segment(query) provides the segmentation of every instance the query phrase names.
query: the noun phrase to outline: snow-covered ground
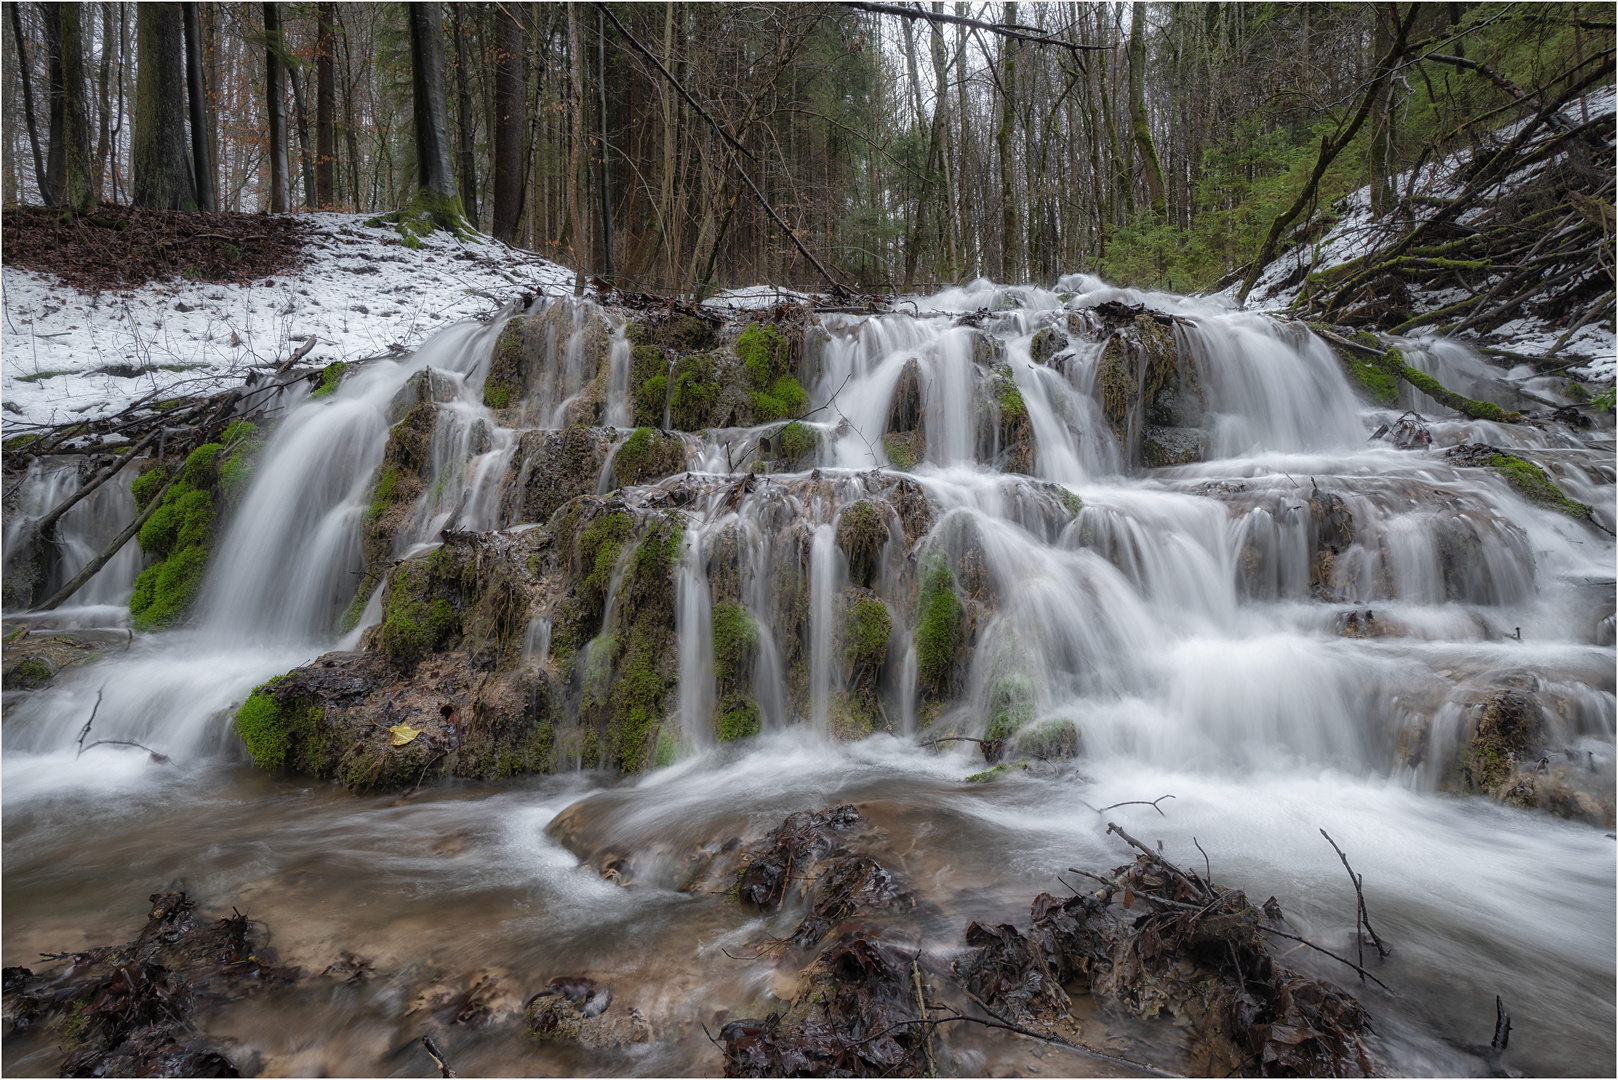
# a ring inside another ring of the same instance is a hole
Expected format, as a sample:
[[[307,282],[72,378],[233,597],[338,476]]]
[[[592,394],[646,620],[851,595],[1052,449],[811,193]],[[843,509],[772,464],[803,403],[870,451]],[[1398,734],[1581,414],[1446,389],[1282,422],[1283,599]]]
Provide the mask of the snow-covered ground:
[[[1302,285],[1303,269],[1319,272],[1358,257],[1375,248],[1392,245],[1407,226],[1390,216],[1377,220],[1370,210],[1370,188],[1366,185],[1337,204],[1342,216],[1316,244],[1299,246],[1277,258],[1263,270],[1248,298],[1248,307],[1276,312],[1291,305]],[[1394,183],[1400,194],[1446,199],[1459,195],[1465,185],[1462,170],[1469,160],[1470,152],[1459,152],[1400,174]],[[1558,352],[1570,361],[1585,357],[1592,361],[1575,372],[1602,382],[1613,379],[1617,346],[1611,320],[1597,319],[1579,330]],[[1523,317],[1498,326],[1480,342],[1530,356],[1546,353],[1568,327],[1534,317]],[[1616,111],[1618,88],[1609,86],[1591,93],[1562,110],[1570,124]],[[1413,282],[1410,287],[1415,311],[1432,311],[1464,299],[1470,294],[1459,288],[1434,289]],[[1555,163],[1549,158],[1505,176],[1495,186],[1495,190],[1508,190]],[[1459,218],[1464,225],[1486,214],[1495,191],[1485,192],[1480,204]],[[1501,146],[1517,135],[1521,124],[1504,127],[1494,133],[1494,141]],[[1241,285],[1237,282],[1218,295],[1233,301]],[[1414,211],[1419,222],[1427,212],[1419,206]]]
[[[304,264],[295,272],[238,285],[176,279],[90,296],[64,286],[55,277],[11,266],[0,268],[4,318],[0,322],[0,402],[5,429],[19,423],[52,423],[107,415],[154,391],[197,392],[235,383],[252,367],[282,362],[312,334],[319,340],[301,363],[313,365],[356,360],[414,347],[441,325],[490,311],[526,292],[571,292],[574,273],[557,264],[490,239],[466,243],[437,230],[415,250],[405,247],[392,226],[366,227],[367,214],[313,213],[301,216],[314,227]]]

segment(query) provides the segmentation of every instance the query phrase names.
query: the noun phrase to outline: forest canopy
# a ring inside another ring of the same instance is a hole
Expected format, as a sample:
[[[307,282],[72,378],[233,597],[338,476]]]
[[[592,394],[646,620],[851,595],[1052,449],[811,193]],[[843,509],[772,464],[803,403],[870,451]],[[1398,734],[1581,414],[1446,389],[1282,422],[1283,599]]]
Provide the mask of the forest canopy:
[[[1259,254],[1309,240],[1344,194],[1368,185],[1377,215],[1408,212],[1425,194],[1394,182],[1414,166],[1490,145],[1499,130],[1584,80],[1611,81],[1614,32],[1611,4],[938,3],[531,4],[502,3],[5,4],[3,200],[88,211],[99,202],[235,211],[331,209],[377,214],[415,207],[442,224],[475,229],[636,291],[671,293],[750,283],[892,291],[976,278],[1052,282],[1059,273],[1090,272],[1121,284],[1195,290],[1235,283]]]

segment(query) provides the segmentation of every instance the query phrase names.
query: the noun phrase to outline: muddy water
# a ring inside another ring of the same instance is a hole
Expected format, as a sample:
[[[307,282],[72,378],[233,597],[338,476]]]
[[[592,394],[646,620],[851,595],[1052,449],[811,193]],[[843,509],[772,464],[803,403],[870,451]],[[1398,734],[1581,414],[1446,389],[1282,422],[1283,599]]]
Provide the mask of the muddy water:
[[[1023,921],[1031,895],[1060,887],[1069,866],[1098,869],[1127,862],[1126,848],[1103,830],[1114,819],[1137,836],[1160,838],[1176,862],[1197,862],[1200,843],[1216,881],[1279,898],[1294,928],[1338,951],[1351,950],[1354,896],[1339,863],[1314,830],[1323,826],[1351,853],[1379,932],[1397,951],[1381,972],[1399,995],[1355,987],[1375,1019],[1394,1072],[1462,1075],[1477,1063],[1456,1044],[1488,1042],[1494,993],[1504,994],[1514,1017],[1511,1061],[1537,1075],[1599,1075],[1612,1058],[1613,843],[1596,830],[1475,802],[1434,799],[1393,784],[1332,773],[1252,773],[1229,780],[1115,760],[983,786],[961,782],[976,765],[967,755],[938,757],[886,737],[842,748],[795,730],[763,739],[747,753],[718,752],[628,785],[580,774],[495,786],[443,786],[412,797],[352,797],[329,787],[278,782],[246,767],[214,763],[155,769],[139,753],[97,749],[98,761],[65,783],[69,762],[48,756],[7,765],[4,834],[5,962],[129,939],[145,915],[144,893],[180,881],[219,911],[234,906],[268,927],[275,957],[315,977],[216,1012],[208,1031],[235,1044],[232,1056],[269,1074],[430,1074],[415,1039],[432,1031],[463,1074],[714,1074],[723,1064],[699,1027],[768,1010],[773,990],[790,997],[791,965],[737,960],[789,927],[746,916],[718,895],[674,891],[679,852],[732,837],[757,838],[794,809],[852,801],[865,813],[885,861],[917,892],[918,909],[894,930],[944,963],[968,921]],[[526,997],[556,974],[589,974],[659,1023],[663,1040],[629,1051],[583,1050],[527,1037],[518,1018]],[[554,815],[575,807],[600,850],[651,853],[632,888],[605,882],[545,833]],[[958,1043],[958,1068],[995,1075],[1041,1063],[1027,1048],[978,1037]],[[1114,1042],[1172,1069],[1178,1060],[1171,1035],[1100,1024]],[[16,1076],[55,1065],[54,1049],[14,1037],[6,1041],[5,1071]],[[367,961],[375,973],[357,986],[321,973],[350,955]],[[1096,1064],[1052,1050],[1045,1072],[1091,1074]],[[1286,961],[1328,979],[1343,975],[1305,950]],[[1163,816],[1144,806],[1091,809],[1167,794]]]
[[[353,647],[332,630],[359,565],[358,528],[396,394],[427,367],[447,422],[432,451],[440,478],[413,543],[430,541],[454,512],[470,527],[501,526],[494,487],[516,441],[480,403],[496,324],[452,326],[408,360],[374,363],[323,403],[293,402],[212,565],[196,629],[145,637],[29,697],[8,696],[3,741],[4,964],[134,937],[152,893],[181,881],[211,911],[248,913],[304,979],[213,1010],[207,1024],[245,1068],[265,1074],[432,1074],[418,1037],[431,1032],[462,1074],[713,1074],[723,1062],[702,1028],[775,1010],[794,989],[794,964],[754,954],[802,913],[753,918],[690,874],[692,854],[758,840],[790,812],[853,801],[866,818],[859,841],[915,892],[916,909],[880,928],[944,969],[970,921],[1026,923],[1030,897],[1129,861],[1109,821],[1259,900],[1274,894],[1296,932],[1341,954],[1354,951],[1355,895],[1321,828],[1350,853],[1376,927],[1395,953],[1376,968],[1391,994],[1301,946],[1286,963],[1349,987],[1369,1008],[1389,1072],[1446,1075],[1475,1071],[1501,994],[1514,1017],[1508,1066],[1535,1075],[1610,1075],[1614,1070],[1615,842],[1601,827],[1440,793],[1439,760],[1479,687],[1533,685],[1545,696],[1548,735],[1609,794],[1614,776],[1613,543],[1597,530],[1521,501],[1497,475],[1450,465],[1440,449],[1473,440],[1531,453],[1613,525],[1612,433],[1432,418],[1433,452],[1402,453],[1365,437],[1400,411],[1362,408],[1325,346],[1256,317],[1153,296],[1193,320],[1175,333],[1206,379],[1206,463],[1127,473],[1095,399],[1100,347],[1076,341],[1060,368],[1032,361],[1032,334],[1088,301],[1140,298],[1071,278],[1072,297],[982,284],[924,300],[919,310],[1007,309],[991,325],[1029,415],[1041,488],[978,462],[973,429],[983,402],[971,335],[945,316],[829,319],[816,402],[829,490],[858,494],[858,471],[879,464],[888,399],[909,359],[918,360],[928,450],[913,474],[935,509],[929,541],[957,557],[970,542],[1001,593],[948,731],[982,734],[991,679],[1008,669],[1029,680],[1038,717],[1070,718],[1082,733],[1083,755],[972,785],[983,759],[915,736],[915,651],[893,656],[900,736],[838,744],[823,733],[841,682],[826,615],[849,570],[832,538],[843,494],[791,509],[811,530],[809,704],[794,716],[767,626],[757,678],[766,734],[746,745],[714,747],[706,722],[714,687],[700,543],[735,523],[766,550],[773,510],[762,495],[731,510],[692,509],[680,574],[682,761],[632,781],[576,772],[500,785],[432,784],[413,796],[360,796],[269,777],[244,765],[228,716],[253,686],[336,647]],[[520,1022],[523,1003],[551,977],[593,977],[653,1024],[654,1041],[615,1051],[533,1041]],[[953,1030],[947,1071],[987,1075],[1108,1073],[1099,1062],[981,1031]],[[1338,559],[1344,599],[1312,595],[1302,506],[1317,488],[1341,496],[1360,532]],[[1173,1070],[1188,1064],[1173,1026],[1130,1024],[1079,1000],[1085,1040]],[[554,367],[526,414],[555,423],[585,378],[579,332],[553,342]],[[1416,362],[1514,404],[1474,360],[1429,343]],[[116,625],[133,566],[55,625]],[[23,1032],[0,1044],[0,1065],[16,1075],[52,1070],[62,1054]],[[695,457],[713,471],[765,429],[710,435]],[[1398,737],[1413,716],[1431,717],[1429,761],[1405,764]],[[92,708],[98,737],[138,740],[174,759],[161,766],[133,747],[74,748]],[[88,511],[62,526],[88,552],[114,523]],[[1389,634],[1344,638],[1343,618],[1372,607]],[[1437,536],[1464,528],[1468,558],[1444,561]],[[1051,517],[1056,483],[1083,501],[1077,516]],[[608,411],[623,407],[618,331]]]

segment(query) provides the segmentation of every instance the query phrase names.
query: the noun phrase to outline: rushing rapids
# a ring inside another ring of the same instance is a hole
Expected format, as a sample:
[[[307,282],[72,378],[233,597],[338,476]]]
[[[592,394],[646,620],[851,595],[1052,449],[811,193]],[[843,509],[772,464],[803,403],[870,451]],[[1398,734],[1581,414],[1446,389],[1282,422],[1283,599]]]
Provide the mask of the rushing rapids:
[[[974,284],[875,315],[815,315],[789,302],[740,313],[631,312],[562,299],[444,330],[412,356],[351,369],[331,394],[289,389],[244,489],[219,504],[211,553],[182,627],[151,635],[123,630],[143,559],[131,544],[61,612],[7,618],[47,648],[8,669],[4,738],[6,963],[123,937],[143,895],[182,879],[201,900],[269,925],[282,961],[331,976],[219,1006],[207,1031],[266,1072],[424,1070],[407,1045],[433,1031],[461,1072],[717,1072],[727,1063],[703,1033],[793,999],[809,958],[751,953],[802,915],[752,912],[695,867],[762,837],[792,813],[852,802],[914,909],[893,932],[946,970],[967,923],[1015,921],[1073,865],[1098,873],[1130,858],[1108,820],[1254,897],[1278,896],[1293,931],[1340,954],[1356,951],[1355,895],[1321,827],[1349,852],[1390,957],[1372,967],[1391,992],[1306,949],[1286,963],[1354,990],[1376,1025],[1369,1044],[1386,1072],[1457,1074],[1484,1067],[1496,993],[1512,1008],[1511,1066],[1537,1073],[1606,1074],[1614,1065],[1614,475],[1611,419],[1538,414],[1556,380],[1520,386],[1446,340],[1356,341],[1179,297],[1126,293],[1074,276],[1053,291]],[[62,516],[54,559],[29,544],[28,528],[79,482],[70,462],[36,461],[6,512],[8,604],[40,600],[134,516],[133,468]],[[1210,1067],[1174,1030],[1097,1006],[1075,1031],[1168,1069]],[[949,1071],[1115,1069],[963,1027],[945,1039]],[[21,1029],[6,1037],[6,1069],[55,1068],[54,1043]],[[549,979],[587,974],[617,1001],[570,985],[535,999]]]

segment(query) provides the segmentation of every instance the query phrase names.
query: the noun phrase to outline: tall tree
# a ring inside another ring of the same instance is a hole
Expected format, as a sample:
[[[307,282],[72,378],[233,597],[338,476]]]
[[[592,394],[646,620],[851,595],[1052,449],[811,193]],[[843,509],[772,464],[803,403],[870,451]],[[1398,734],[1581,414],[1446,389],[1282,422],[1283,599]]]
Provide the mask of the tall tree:
[[[476,164],[473,111],[464,42],[463,3],[457,2],[453,6],[453,34],[455,49],[455,64],[458,150],[456,156],[459,189],[463,207],[468,218],[474,221],[478,220]]]
[[[526,82],[524,30],[519,14],[521,7],[496,6],[493,15],[495,22],[495,124],[493,132],[494,160],[492,228],[494,237],[509,244],[515,242],[524,200],[525,131],[524,88]]]
[[[607,132],[607,115],[605,47],[605,26],[603,10],[597,7],[597,71],[599,95],[598,124],[600,163],[600,197],[602,217],[604,261],[605,273],[609,280],[615,277],[613,245],[613,212],[609,168],[609,148]]]
[[[98,137],[91,169],[92,203],[99,203],[103,192],[103,178],[110,148],[111,99],[110,92],[111,59],[115,45],[115,38],[112,21],[112,4],[104,1],[100,6],[102,19],[101,52],[98,75]]]
[[[136,82],[132,152],[132,202],[138,206],[171,209],[196,208],[196,191],[186,130],[186,84],[183,21],[179,5],[171,3],[141,3],[137,11],[137,55],[139,60]]]
[[[447,227],[455,228],[464,225],[464,213],[456,189],[445,103],[442,13],[438,2],[409,4],[413,100],[418,190],[436,197],[438,204],[432,211],[434,218]]]
[[[76,3],[47,3],[44,8],[49,63],[50,137],[47,177],[52,202],[80,212],[88,211],[94,204],[89,164],[89,126],[86,106],[81,25],[82,8]]]
[[[183,6],[190,127],[198,209],[211,212],[218,209],[212,148],[209,137],[201,42],[201,30],[198,3],[186,2]]]
[[[47,171],[37,131],[31,76],[26,49],[26,41],[21,22],[18,2],[7,3],[13,31],[13,41],[18,54],[19,67],[23,96],[25,121],[30,141],[35,168],[36,184],[46,205],[51,205],[53,201],[47,179]]]
[[[336,101],[334,70],[335,46],[334,24],[336,4],[320,2],[317,6],[316,119],[316,205],[321,208],[332,207],[334,199],[334,176],[336,160],[335,127]]]
[[[1129,46],[1129,93],[1131,128],[1134,144],[1141,159],[1153,215],[1160,221],[1167,221],[1165,185],[1156,146],[1152,138],[1145,100],[1144,83],[1146,63],[1145,34],[1147,20],[1145,3],[1135,0],[1132,7]]]
[[[267,1],[263,6],[264,33],[266,53],[265,81],[269,151],[270,190],[269,195],[270,211],[278,213],[286,212],[290,207],[290,169],[285,98],[285,49],[282,36],[278,5]]]
[[[1001,109],[996,135],[1000,172],[1002,215],[1000,278],[1003,283],[1012,283],[1020,278],[1020,233],[1018,209],[1015,194],[1012,132],[1016,116],[1016,91],[1018,41],[1003,37],[1000,81]],[[1009,27],[1017,24],[1017,0],[1007,0],[1004,11],[1004,24]]]

